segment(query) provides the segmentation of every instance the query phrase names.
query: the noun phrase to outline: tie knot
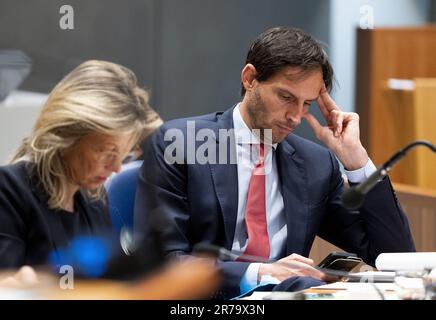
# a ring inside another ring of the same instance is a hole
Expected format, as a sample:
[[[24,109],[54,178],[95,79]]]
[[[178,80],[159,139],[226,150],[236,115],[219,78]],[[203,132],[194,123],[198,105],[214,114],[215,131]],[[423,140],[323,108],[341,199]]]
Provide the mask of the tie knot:
[[[266,145],[266,147],[264,143],[254,144],[253,142],[250,146],[251,150],[250,155],[251,159],[256,165],[256,166],[264,164],[266,157],[268,153],[272,146]]]

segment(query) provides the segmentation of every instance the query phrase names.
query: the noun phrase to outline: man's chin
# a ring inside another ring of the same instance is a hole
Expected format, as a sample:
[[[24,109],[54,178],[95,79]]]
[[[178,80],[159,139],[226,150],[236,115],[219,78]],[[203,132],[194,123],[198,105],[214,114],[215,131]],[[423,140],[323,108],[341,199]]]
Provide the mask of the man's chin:
[[[272,144],[280,143],[286,139],[292,132],[287,133],[289,134],[283,134],[279,136],[273,136],[272,139]]]

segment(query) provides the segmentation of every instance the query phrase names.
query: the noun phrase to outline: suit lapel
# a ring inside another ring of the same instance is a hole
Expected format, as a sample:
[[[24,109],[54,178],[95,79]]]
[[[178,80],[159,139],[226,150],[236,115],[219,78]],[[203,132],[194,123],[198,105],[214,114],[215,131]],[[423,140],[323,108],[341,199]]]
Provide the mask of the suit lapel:
[[[277,146],[277,159],[278,173],[281,181],[282,193],[284,204],[284,208],[287,225],[287,241],[286,254],[294,253],[303,254],[304,252],[308,212],[308,195],[307,174],[304,165],[304,160],[300,158],[288,141],[285,140]]]
[[[230,130],[228,129],[233,129],[233,107],[222,114],[217,123],[217,127],[215,128],[216,144],[216,154],[218,159],[220,144],[226,144],[227,155],[226,164],[209,164],[216,194],[220,205],[223,217],[225,236],[225,247],[230,250],[232,246],[236,225],[238,200],[238,180],[237,165],[234,157],[232,158],[236,153],[236,148],[234,140],[234,135],[227,139],[219,140],[219,129]]]
[[[278,174],[280,178],[285,213],[287,225],[287,235],[286,252],[304,254],[308,212],[308,191],[307,175],[303,159],[299,157],[294,148],[285,140],[277,146],[277,158]],[[225,233],[225,248],[231,249],[233,241],[236,225],[238,201],[238,178],[237,167],[235,159],[231,159],[229,150],[234,150],[236,155],[236,149],[234,137],[220,143],[226,143],[227,151],[227,164],[209,164],[217,198],[220,204],[221,210],[223,217]],[[221,115],[216,125],[215,131],[217,146],[217,155],[219,155],[219,129],[233,129],[233,107]]]

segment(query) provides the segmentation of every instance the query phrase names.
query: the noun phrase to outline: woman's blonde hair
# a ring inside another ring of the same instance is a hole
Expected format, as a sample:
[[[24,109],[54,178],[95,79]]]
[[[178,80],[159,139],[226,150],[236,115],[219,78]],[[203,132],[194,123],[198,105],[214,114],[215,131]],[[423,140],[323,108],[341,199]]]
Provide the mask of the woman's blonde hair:
[[[66,76],[51,92],[38,118],[30,136],[24,139],[21,145],[13,156],[11,164],[24,160],[34,164],[35,172],[41,182],[42,186],[49,196],[48,204],[50,208],[61,208],[67,201],[67,194],[69,170],[63,160],[62,154],[87,134],[98,133],[115,136],[121,133],[132,133],[136,142],[148,135],[162,123],[161,117],[148,105],[148,92],[137,86],[137,79],[132,71],[120,65],[104,61],[90,60],[81,64]],[[102,187],[96,190],[85,190],[91,198],[99,198],[102,193]]]

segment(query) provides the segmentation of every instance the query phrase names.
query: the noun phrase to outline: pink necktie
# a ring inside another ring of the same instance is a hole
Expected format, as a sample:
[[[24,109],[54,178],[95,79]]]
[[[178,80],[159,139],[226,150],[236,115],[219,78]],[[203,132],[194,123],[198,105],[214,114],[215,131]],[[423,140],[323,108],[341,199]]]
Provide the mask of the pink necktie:
[[[251,176],[247,195],[247,199],[245,217],[246,225],[248,236],[248,244],[244,253],[243,254],[261,257],[268,259],[270,254],[270,247],[267,228],[266,215],[265,184],[265,151],[264,144],[260,144],[259,157]],[[239,259],[238,260],[243,261],[243,259]]]

